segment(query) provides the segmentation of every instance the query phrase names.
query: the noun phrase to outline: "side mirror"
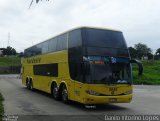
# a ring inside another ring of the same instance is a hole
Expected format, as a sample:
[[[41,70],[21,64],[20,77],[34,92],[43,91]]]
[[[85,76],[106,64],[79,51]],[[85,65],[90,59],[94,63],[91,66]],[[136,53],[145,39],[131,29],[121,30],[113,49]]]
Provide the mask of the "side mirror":
[[[143,73],[143,66],[141,61],[134,59],[135,60],[130,60],[130,63],[136,63],[138,65],[139,69],[138,75],[141,76]]]

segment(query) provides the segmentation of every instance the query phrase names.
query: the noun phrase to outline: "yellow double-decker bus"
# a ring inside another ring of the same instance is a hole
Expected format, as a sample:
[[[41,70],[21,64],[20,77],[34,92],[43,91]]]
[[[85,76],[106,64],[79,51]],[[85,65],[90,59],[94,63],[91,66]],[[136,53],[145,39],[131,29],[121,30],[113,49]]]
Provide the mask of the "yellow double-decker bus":
[[[131,62],[136,62],[139,66],[139,74],[142,74],[142,64],[135,60],[130,60],[130,57],[125,40],[121,31],[114,30],[101,28],[89,27],[80,27],[63,33],[31,47],[26,49],[24,52],[24,57],[22,60],[22,82],[27,88],[31,90],[36,89],[49,93],[57,100],[61,100],[66,103],[71,100],[85,104],[93,104],[116,103],[129,103],[132,99],[132,73]]]

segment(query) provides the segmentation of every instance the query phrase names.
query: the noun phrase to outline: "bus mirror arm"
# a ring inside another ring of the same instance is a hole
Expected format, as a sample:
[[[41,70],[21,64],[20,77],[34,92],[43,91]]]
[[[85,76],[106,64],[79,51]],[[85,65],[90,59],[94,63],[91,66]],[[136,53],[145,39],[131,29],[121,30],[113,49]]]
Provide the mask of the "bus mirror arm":
[[[139,69],[138,75],[141,76],[142,76],[143,72],[143,66],[141,61],[134,59],[129,61],[131,62],[129,63],[136,63],[138,65]]]

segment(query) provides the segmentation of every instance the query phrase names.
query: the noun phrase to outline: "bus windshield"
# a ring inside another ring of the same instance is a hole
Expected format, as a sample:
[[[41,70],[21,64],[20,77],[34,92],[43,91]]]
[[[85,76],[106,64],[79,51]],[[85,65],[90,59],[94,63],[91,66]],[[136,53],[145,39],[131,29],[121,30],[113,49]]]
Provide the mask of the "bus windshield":
[[[124,38],[122,32],[109,30],[97,29],[93,29],[87,28],[86,30],[85,28],[86,38],[84,42],[86,46],[95,47],[103,47],[118,48],[127,49],[127,46]]]
[[[128,64],[117,64],[111,65],[107,64],[103,65],[98,65],[92,64],[91,67],[92,68],[91,71],[91,83],[110,84],[129,84],[131,83],[130,76],[130,68]]]
[[[119,58],[100,57],[98,57],[102,59],[97,60],[97,58],[93,59],[93,56],[92,59],[88,61],[90,61],[89,78],[86,74],[86,83],[109,84],[131,84],[131,68],[129,63],[129,59]]]

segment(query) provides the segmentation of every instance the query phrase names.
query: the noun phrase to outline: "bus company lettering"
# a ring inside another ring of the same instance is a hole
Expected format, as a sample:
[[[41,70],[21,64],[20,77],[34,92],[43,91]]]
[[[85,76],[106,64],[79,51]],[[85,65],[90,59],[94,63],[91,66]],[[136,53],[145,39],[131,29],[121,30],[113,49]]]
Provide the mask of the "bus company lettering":
[[[40,63],[41,62],[41,58],[34,58],[30,59],[27,59],[27,63]]]

